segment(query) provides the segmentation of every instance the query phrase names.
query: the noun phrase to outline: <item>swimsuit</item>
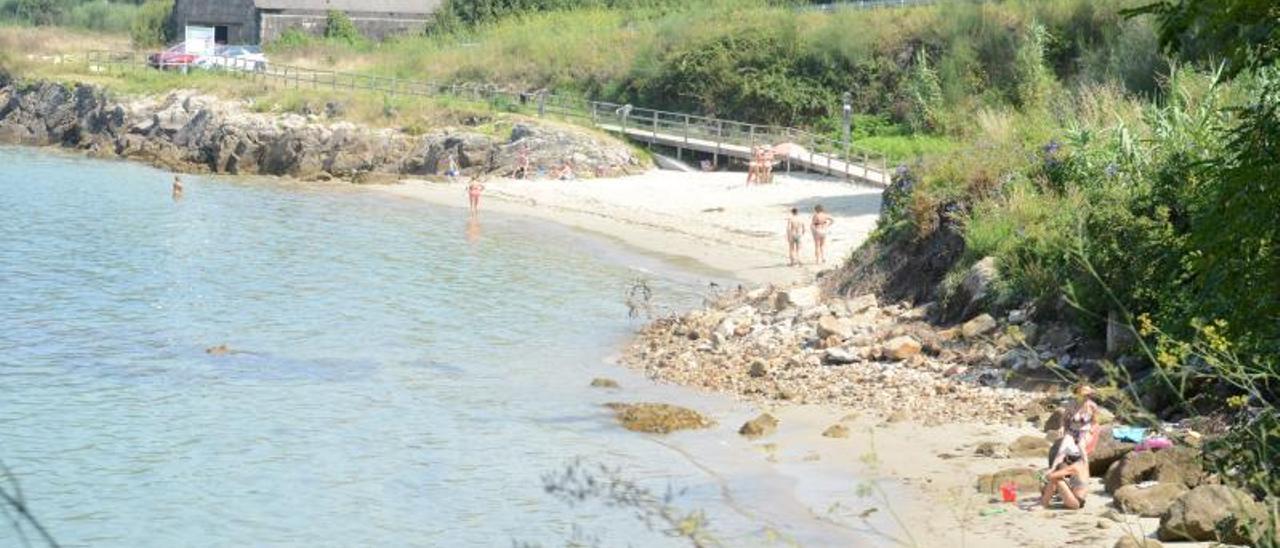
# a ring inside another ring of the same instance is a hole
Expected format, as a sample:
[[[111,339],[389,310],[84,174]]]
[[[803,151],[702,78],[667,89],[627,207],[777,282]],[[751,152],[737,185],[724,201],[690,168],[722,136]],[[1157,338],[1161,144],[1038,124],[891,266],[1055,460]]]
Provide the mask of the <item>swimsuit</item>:
[[[821,222],[815,221],[813,224],[812,230],[815,237],[821,238],[825,238],[827,234],[827,230],[829,222],[825,220]]]

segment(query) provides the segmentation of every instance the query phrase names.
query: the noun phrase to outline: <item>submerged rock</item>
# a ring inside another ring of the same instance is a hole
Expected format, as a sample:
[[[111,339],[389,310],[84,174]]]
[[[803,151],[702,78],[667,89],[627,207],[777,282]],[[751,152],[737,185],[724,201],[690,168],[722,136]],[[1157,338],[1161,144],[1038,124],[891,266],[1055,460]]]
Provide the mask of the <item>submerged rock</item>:
[[[622,426],[629,430],[650,433],[668,433],[679,430],[707,428],[715,423],[694,410],[669,404],[657,403],[614,403],[604,404],[615,412],[615,416]]]
[[[615,381],[611,379],[605,378],[596,378],[591,381],[590,386],[598,388],[620,388],[619,384]]]
[[[848,438],[850,434],[849,428],[841,424],[836,424],[829,427],[822,432],[822,436],[830,438]]]
[[[759,416],[744,423],[739,430],[739,434],[751,438],[763,437],[771,434],[775,432],[779,421],[774,417],[768,413],[764,413]]]

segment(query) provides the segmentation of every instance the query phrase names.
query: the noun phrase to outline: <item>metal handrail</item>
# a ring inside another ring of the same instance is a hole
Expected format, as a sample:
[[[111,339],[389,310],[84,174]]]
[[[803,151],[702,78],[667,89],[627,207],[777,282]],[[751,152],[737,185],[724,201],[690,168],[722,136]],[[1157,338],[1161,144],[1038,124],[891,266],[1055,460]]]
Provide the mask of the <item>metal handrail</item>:
[[[803,148],[803,152],[791,151],[782,159],[788,162],[793,158],[806,161],[811,170],[853,177],[860,173],[862,179],[887,184],[887,155],[871,149],[796,128],[748,123],[695,114],[660,110],[543,92],[532,93],[516,91],[484,83],[445,83],[404,79],[368,74],[350,73],[269,63],[250,67],[235,63],[213,64],[212,69],[297,89],[302,87],[373,91],[395,96],[440,97],[460,97],[514,110],[533,108],[540,113],[554,113],[566,119],[574,118],[594,127],[617,126],[628,136],[649,136],[656,140],[659,134],[676,138],[687,144],[693,139],[713,143],[718,154],[725,146],[752,147],[787,143]],[[147,57],[136,52],[93,50],[85,54],[87,65],[113,65],[150,66]],[[176,66],[163,64],[159,68],[171,68]],[[836,170],[837,162],[845,167]],[[186,70],[186,64],[175,67]]]

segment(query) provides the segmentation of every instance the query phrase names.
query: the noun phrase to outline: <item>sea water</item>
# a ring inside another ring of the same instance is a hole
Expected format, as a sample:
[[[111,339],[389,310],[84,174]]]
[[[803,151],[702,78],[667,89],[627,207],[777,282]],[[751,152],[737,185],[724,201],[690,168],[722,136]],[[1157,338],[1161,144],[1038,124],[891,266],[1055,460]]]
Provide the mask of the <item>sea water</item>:
[[[428,205],[349,185],[188,176],[182,200],[170,198],[170,173],[134,164],[86,159],[30,149],[0,148],[0,457],[20,486],[31,511],[64,546],[145,547],[258,546],[507,546],[520,541],[557,547],[575,539],[646,547],[674,542],[622,509],[590,501],[571,505],[545,492],[543,478],[574,461],[606,465],[658,494],[673,487],[681,509],[704,509],[721,532],[753,538],[760,525],[736,520],[708,472],[648,437],[617,428],[601,402],[628,399],[627,386],[644,380],[606,362],[638,327],[623,302],[635,278],[647,278],[662,308],[695,306],[711,274],[673,269],[585,234],[528,220]],[[623,392],[610,393],[587,386],[593,376],[624,378]],[[0,523],[0,546],[21,541],[8,523]],[[206,349],[226,344],[231,353],[212,356]]]

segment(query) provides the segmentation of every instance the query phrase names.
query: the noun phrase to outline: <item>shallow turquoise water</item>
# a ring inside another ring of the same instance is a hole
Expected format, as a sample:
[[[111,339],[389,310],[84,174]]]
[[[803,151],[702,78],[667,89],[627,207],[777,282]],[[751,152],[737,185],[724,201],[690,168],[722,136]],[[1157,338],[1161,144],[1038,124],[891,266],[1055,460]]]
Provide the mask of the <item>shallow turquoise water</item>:
[[[637,267],[658,269],[657,294],[670,306],[691,306],[704,278],[613,248],[582,234],[517,218],[483,215],[479,227],[469,226],[462,209],[432,207],[349,186],[188,177],[186,199],[170,200],[167,173],[140,166],[0,147],[0,457],[17,475],[32,509],[66,546],[414,546],[509,545],[513,539],[561,545],[577,525],[610,545],[623,541],[646,546],[663,541],[622,512],[593,505],[571,507],[544,494],[540,478],[576,457],[615,465],[657,490],[669,484],[690,489],[679,502],[717,513],[719,493],[703,472],[650,441],[614,427],[598,404],[613,397],[585,387],[593,375],[628,375],[603,362],[637,325],[627,319],[621,296]],[[203,349],[222,342],[243,353],[212,358]],[[0,524],[0,546],[14,543],[13,530]]]

